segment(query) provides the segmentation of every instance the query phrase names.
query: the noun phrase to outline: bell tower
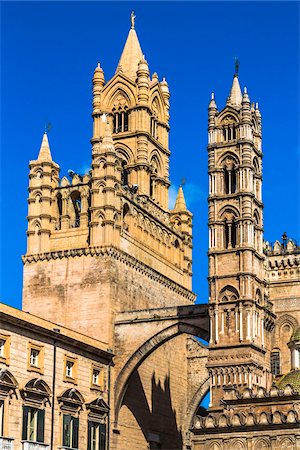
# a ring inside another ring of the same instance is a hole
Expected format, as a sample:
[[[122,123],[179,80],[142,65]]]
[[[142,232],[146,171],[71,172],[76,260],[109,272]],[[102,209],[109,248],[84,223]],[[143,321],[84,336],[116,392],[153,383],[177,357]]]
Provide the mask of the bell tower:
[[[93,75],[92,117],[93,121],[91,163],[91,169],[85,174],[69,171],[68,176],[59,176],[59,167],[52,159],[47,135],[45,133],[38,159],[30,162],[28,212],[28,249],[24,258],[23,309],[109,343],[112,349],[114,345],[114,317],[118,312],[190,304],[195,298],[191,291],[192,259],[192,215],[187,208],[181,186],[174,209],[169,209],[168,200],[170,151],[168,147],[169,121],[169,90],[166,80],[159,81],[156,72],[150,78],[150,71],[138,39],[132,13],[130,30],[115,73],[110,80],[105,81],[103,68],[98,64]]]
[[[93,131],[92,146],[93,158],[97,155],[98,150],[104,130],[104,126],[101,117],[104,112],[112,122],[112,134],[115,147],[121,159],[122,173],[122,184],[128,187],[135,186],[136,191],[141,195],[147,195],[158,205],[165,210],[168,208],[169,169],[169,160],[170,152],[168,146],[169,122],[169,102],[170,94],[166,80],[159,81],[158,76],[155,72],[150,78],[149,67],[141,48],[135,29],[134,13],[132,13],[130,30],[114,76],[105,84],[103,71],[99,64],[95,71],[93,79]]]
[[[219,112],[213,94],[208,109],[208,132],[209,138],[208,151],[209,191],[208,205],[209,209],[209,306],[211,326],[210,349],[207,367],[211,376],[211,406],[217,408],[225,390],[232,385],[239,387],[267,386],[270,381],[269,366],[269,341],[274,317],[272,313],[264,278],[264,258],[262,245],[263,231],[263,207],[261,191],[262,181],[261,115],[257,105],[251,104],[246,87],[242,95],[237,69],[225,107]]]

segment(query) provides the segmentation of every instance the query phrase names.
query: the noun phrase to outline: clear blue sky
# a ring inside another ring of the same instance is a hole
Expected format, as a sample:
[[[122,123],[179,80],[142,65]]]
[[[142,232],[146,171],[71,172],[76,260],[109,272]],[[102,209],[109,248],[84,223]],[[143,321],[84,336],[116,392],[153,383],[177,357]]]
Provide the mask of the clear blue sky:
[[[136,28],[143,51],[150,65],[151,73],[157,72],[160,79],[165,75],[171,91],[171,180],[177,189],[183,176],[186,180],[185,190],[189,209],[194,213],[194,289],[202,303],[207,300],[207,150],[207,106],[213,90],[220,110],[224,106],[232,81],[235,55],[240,59],[240,82],[242,87],[247,86],[251,101],[259,101],[263,119],[264,181],[263,185],[265,237],[269,242],[280,238],[283,231],[300,241],[299,194],[299,2],[72,2],[1,2],[1,141],[2,159],[1,214],[2,302],[21,307],[22,271],[21,257],[26,248],[28,161],[37,158],[45,122],[52,122],[52,130],[49,137],[53,159],[61,166],[62,177],[69,168],[80,172],[90,165],[91,153],[90,140],[92,131],[91,108],[91,81],[94,68],[100,60],[107,81],[113,75],[130,27],[129,15],[133,8],[136,13]]]

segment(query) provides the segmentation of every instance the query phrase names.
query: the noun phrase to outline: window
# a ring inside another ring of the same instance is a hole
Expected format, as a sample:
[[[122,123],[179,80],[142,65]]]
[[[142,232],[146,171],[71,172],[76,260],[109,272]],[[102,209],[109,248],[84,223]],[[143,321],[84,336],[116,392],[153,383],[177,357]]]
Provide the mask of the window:
[[[236,246],[236,235],[237,225],[235,221],[234,220],[228,221],[225,218],[224,226],[225,224],[225,248],[235,248]]]
[[[101,423],[89,421],[88,424],[88,450],[105,450],[106,446],[106,425],[105,423]]]
[[[280,352],[278,351],[273,351],[271,354],[271,371],[274,376],[280,375]]]
[[[44,347],[37,344],[33,343],[30,342],[28,348],[28,365],[27,369],[28,371],[32,371],[40,373],[42,373],[44,368]]]
[[[102,391],[104,390],[104,371],[102,367],[97,366],[93,364],[91,370],[91,388],[96,389]]]
[[[224,169],[224,177],[225,193],[228,194],[232,194],[236,192],[236,172],[235,168],[230,168],[230,169],[225,166]]]
[[[32,348],[31,347],[30,360],[30,365],[36,367],[38,367],[39,351],[39,350]]]
[[[67,377],[71,377],[72,379],[73,375],[73,369],[74,363],[70,361],[67,361],[66,364],[66,375]]]
[[[157,119],[153,117],[151,117],[150,128],[151,136],[155,138],[156,140],[157,138]]]
[[[127,163],[124,159],[122,162],[122,167],[121,180],[122,186],[128,186],[128,169],[126,167]]]
[[[10,337],[5,335],[0,334],[0,361],[5,363],[9,364],[9,353]]]
[[[99,377],[100,371],[96,369],[93,369],[92,379],[92,383],[96,385],[100,384],[99,383]]]
[[[39,442],[44,442],[44,426],[45,412],[44,410],[31,407],[27,406],[23,406],[23,421],[22,436],[22,440],[28,441]]]
[[[76,384],[77,382],[77,359],[67,355],[65,357],[65,364],[64,377],[64,381],[72,382]]]
[[[4,339],[0,339],[0,357],[3,358],[4,358],[4,351],[5,341]]]
[[[79,192],[77,191],[73,191],[71,195],[71,198],[73,206],[73,210],[71,213],[71,220],[74,220],[71,222],[71,226],[74,228],[80,227],[80,223],[81,205],[81,196]]]
[[[128,111],[122,111],[120,112],[116,112],[114,115],[114,124],[113,122],[114,133],[124,132],[128,131]]]
[[[65,447],[76,449],[78,448],[78,439],[79,423],[79,419],[69,414],[63,414],[63,432],[62,445]]]

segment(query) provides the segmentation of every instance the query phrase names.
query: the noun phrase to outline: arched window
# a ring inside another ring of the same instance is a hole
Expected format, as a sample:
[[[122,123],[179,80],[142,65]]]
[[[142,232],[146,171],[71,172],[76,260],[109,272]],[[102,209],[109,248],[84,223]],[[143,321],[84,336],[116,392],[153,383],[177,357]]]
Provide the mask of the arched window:
[[[276,376],[280,375],[281,370],[280,367],[280,351],[276,349],[271,352],[271,373]]]
[[[58,220],[57,220],[55,228],[57,229],[55,230],[59,230],[61,229],[61,225],[62,207],[62,196],[60,192],[59,192],[56,197],[57,211]]]
[[[126,166],[127,166],[127,163],[124,159],[122,162],[122,167],[121,180],[122,186],[128,186],[128,170]]]
[[[70,225],[73,227],[78,227],[80,226],[80,222],[81,204],[81,196],[79,192],[77,191],[73,191],[71,195],[71,198],[74,210],[74,220],[72,224]]]
[[[129,211],[129,207],[127,203],[125,203],[123,207],[123,220]]]
[[[236,121],[234,117],[230,115],[227,115],[222,121],[222,137],[224,142],[235,140],[237,137],[236,125]]]

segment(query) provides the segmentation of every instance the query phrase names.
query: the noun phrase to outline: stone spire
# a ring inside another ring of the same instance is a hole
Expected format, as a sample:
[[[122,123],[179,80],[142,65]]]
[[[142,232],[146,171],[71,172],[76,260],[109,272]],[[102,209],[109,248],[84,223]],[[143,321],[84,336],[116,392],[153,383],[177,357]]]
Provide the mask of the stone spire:
[[[181,185],[180,185],[177,196],[174,208],[174,211],[179,211],[179,212],[188,210],[187,209],[187,208],[184,196],[183,190]]]
[[[122,54],[117,67],[117,71],[121,69],[122,73],[127,76],[135,79],[137,75],[136,74],[138,67],[139,62],[144,58],[138,38],[136,32],[134,28],[134,19],[135,17],[133,13],[131,16],[131,28],[128,35]]]
[[[52,157],[51,155],[49,143],[46,131],[43,136],[42,142],[39,153],[38,157],[38,161],[52,161]]]
[[[227,100],[227,105],[229,105],[235,107],[239,107],[241,106],[242,98],[242,94],[239,82],[237,73],[235,73],[230,93]]]

